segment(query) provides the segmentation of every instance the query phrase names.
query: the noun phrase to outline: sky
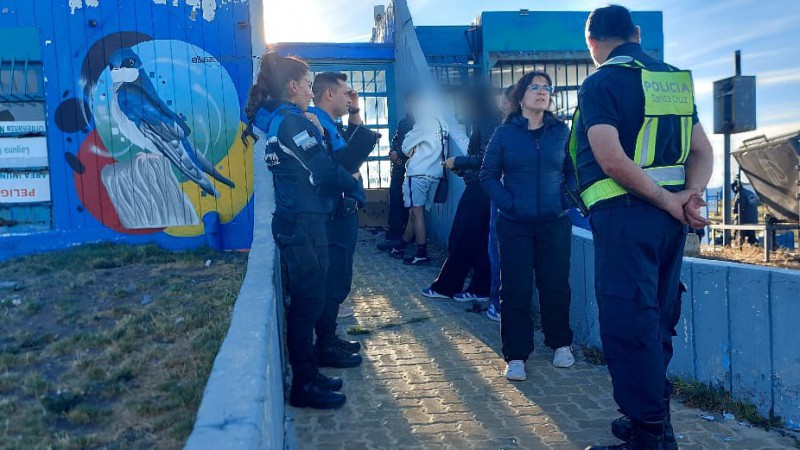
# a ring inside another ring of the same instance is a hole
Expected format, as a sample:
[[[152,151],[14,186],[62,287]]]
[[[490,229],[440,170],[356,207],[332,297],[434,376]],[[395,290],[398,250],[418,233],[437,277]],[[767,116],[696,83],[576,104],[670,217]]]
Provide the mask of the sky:
[[[639,0],[616,2],[636,11],[663,11],[665,55],[666,62],[693,72],[700,121],[708,133],[715,151],[715,171],[709,186],[720,186],[722,182],[723,135],[713,135],[713,81],[734,75],[734,50],[742,51],[742,74],[757,76],[757,130],[732,136],[732,150],[736,150],[744,139],[764,135],[771,137],[800,130],[800,0],[708,0],[704,1],[676,0]],[[266,42],[364,42],[369,40],[373,23],[373,4],[388,4],[388,0],[266,0],[265,5]],[[534,11],[589,11],[596,7],[608,5],[609,1],[579,0],[407,0],[415,25],[463,25],[471,23],[483,11],[512,11],[524,8]],[[302,28],[295,25],[300,22],[306,25]]]

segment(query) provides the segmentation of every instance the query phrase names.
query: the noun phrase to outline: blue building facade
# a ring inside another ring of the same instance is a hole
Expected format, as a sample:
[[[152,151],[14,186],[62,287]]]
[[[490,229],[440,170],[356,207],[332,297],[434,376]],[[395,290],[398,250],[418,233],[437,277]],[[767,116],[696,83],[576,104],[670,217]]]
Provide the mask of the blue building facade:
[[[253,75],[251,6],[249,0],[206,6],[139,0],[6,0],[0,3],[0,222],[0,259],[94,241],[153,242],[168,248],[188,248],[207,243],[217,248],[249,248],[252,237],[253,218],[252,203],[253,153],[240,139],[245,120],[243,109]]]

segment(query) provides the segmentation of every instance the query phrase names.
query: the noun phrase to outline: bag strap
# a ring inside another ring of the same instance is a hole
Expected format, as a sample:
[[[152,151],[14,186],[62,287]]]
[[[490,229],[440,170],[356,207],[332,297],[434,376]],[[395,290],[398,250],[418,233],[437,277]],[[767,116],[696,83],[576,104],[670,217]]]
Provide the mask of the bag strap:
[[[444,162],[449,156],[449,136],[445,136],[445,133],[443,129],[441,121],[437,118],[437,122],[439,126],[442,151],[441,153],[442,157],[442,162],[443,178],[446,178],[447,174],[446,169],[446,165],[445,167]]]

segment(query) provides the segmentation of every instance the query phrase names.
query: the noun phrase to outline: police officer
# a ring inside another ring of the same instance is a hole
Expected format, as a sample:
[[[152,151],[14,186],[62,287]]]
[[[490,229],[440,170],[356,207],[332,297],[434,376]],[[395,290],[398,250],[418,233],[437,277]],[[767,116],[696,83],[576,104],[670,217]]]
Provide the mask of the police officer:
[[[363,360],[357,353],[361,347],[358,341],[343,340],[336,336],[337,318],[339,307],[350,293],[353,275],[353,260],[358,234],[358,220],[357,210],[366,203],[364,187],[359,174],[352,174],[359,177],[358,188],[349,193],[335,192],[334,210],[326,224],[330,265],[327,278],[325,307],[316,325],[316,354],[318,363],[322,367],[348,368],[360,365]],[[307,110],[318,119],[322,127],[326,146],[331,154],[343,150],[356,126],[362,123],[358,107],[358,93],[350,88],[347,83],[347,75],[343,73],[323,72],[316,75],[313,82],[314,106]],[[346,131],[336,120],[348,113],[348,127]]]
[[[359,181],[331,159],[324,145],[322,127],[305,115],[312,96],[312,78],[306,63],[296,58],[284,58],[274,53],[266,53],[262,59],[257,81],[251,90],[246,111],[249,120],[267,134],[266,162],[274,178],[276,208],[272,222],[273,235],[288,269],[287,274],[291,302],[286,313],[288,354],[293,376],[290,399],[292,406],[329,409],[341,407],[346,402],[346,396],[338,391],[342,388],[342,379],[320,375],[314,353],[313,338],[314,328],[324,308],[327,270],[329,265],[327,236],[325,224],[333,209],[335,197],[324,192],[339,192],[352,193],[359,189]]]
[[[703,227],[706,221],[700,216],[701,196],[712,172],[712,149],[696,115],[691,73],[677,69],[646,54],[640,46],[640,29],[634,25],[629,11],[621,6],[612,5],[592,11],[586,23],[586,40],[592,57],[598,69],[582,83],[569,148],[575,161],[582,201],[590,208],[595,250],[595,287],[599,310],[601,339],[613,386],[615,400],[624,416],[612,423],[612,430],[624,443],[611,446],[594,446],[589,449],[677,449],[670,422],[669,409],[670,384],[665,375],[672,355],[672,338],[680,314],[679,279],[687,224],[693,227]]]

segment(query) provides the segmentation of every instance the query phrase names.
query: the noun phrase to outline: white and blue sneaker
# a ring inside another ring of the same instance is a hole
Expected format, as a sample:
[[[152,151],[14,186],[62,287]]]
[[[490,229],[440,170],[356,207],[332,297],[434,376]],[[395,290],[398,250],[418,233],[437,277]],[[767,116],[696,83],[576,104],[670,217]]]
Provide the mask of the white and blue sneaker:
[[[488,301],[489,299],[488,297],[475,295],[469,292],[462,292],[454,295],[453,299],[459,302],[483,301]]]
[[[431,298],[437,298],[446,299],[451,298],[447,296],[439,293],[435,291],[429,287],[421,290],[422,294],[426,297]]]
[[[488,319],[497,322],[501,322],[501,315],[500,311],[496,308],[494,304],[490,304],[487,310],[487,311],[486,315]]]

